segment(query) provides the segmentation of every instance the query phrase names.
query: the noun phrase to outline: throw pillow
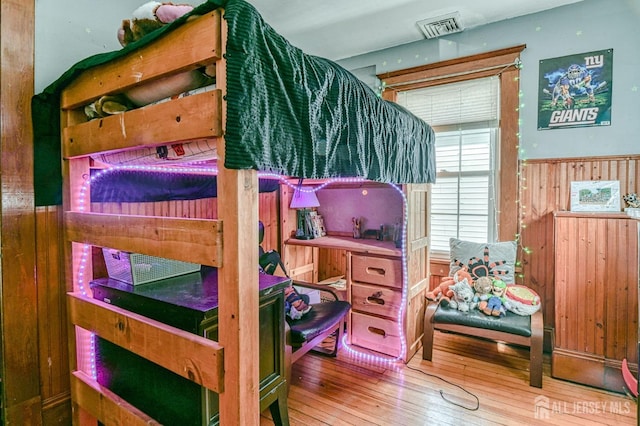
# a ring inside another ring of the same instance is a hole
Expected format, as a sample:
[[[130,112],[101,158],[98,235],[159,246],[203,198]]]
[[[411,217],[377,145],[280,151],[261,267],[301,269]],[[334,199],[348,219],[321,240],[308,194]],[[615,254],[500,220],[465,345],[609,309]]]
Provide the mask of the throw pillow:
[[[460,240],[455,238],[450,238],[450,276],[460,269],[466,267],[474,280],[481,276],[487,276],[503,280],[506,284],[511,284],[515,283],[515,265],[517,249],[516,242],[514,241],[491,243],[478,243]]]

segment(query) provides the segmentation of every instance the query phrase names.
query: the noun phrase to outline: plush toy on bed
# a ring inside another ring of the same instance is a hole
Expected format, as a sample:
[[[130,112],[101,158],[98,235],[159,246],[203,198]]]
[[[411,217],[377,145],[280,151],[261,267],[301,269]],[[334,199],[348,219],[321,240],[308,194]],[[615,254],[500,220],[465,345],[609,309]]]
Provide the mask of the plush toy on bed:
[[[132,15],[132,19],[126,19],[122,21],[122,26],[118,30],[117,36],[120,43],[123,46],[138,40],[153,31],[177,19],[193,10],[193,6],[186,4],[175,4],[168,2],[149,1],[136,9]]]
[[[204,86],[213,82],[212,73],[203,68],[184,72],[137,86],[122,94],[105,96],[85,107],[85,113],[89,119],[103,117],[124,112],[130,109],[150,104],[190,90]],[[121,26],[117,32],[117,37],[121,45],[125,46],[139,40],[148,34],[192,11],[194,6],[186,4],[174,4],[170,2],[164,2],[150,1],[137,8],[133,13],[131,19],[124,19]]]

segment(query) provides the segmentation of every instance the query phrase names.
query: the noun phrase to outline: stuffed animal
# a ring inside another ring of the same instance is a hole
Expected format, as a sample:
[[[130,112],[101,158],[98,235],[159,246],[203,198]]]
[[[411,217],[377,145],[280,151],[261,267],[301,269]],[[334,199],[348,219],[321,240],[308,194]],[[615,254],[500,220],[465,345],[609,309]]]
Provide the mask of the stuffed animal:
[[[298,293],[292,285],[284,289],[285,302],[285,313],[293,320],[300,319],[304,315],[310,311],[312,307],[305,302],[305,301]]]
[[[484,276],[477,279],[474,283],[473,287],[475,292],[474,297],[474,306],[481,310],[482,310],[486,307],[488,299],[490,298],[493,285],[491,278]]]
[[[216,73],[213,69],[204,68],[188,71],[160,79],[131,88],[125,93],[105,96],[88,105],[84,109],[86,116],[90,119],[103,117],[124,112],[133,108],[150,104],[154,102],[210,84],[214,81],[211,76]],[[165,2],[150,1],[137,8],[133,13],[132,19],[125,19],[117,32],[117,38],[122,46],[126,46],[131,43],[139,40],[151,32],[165,25],[170,23],[193,10],[193,6],[186,4],[176,4]]]
[[[456,271],[453,276],[449,277],[444,277],[439,285],[430,291],[429,290],[426,294],[427,299],[434,301],[437,301],[444,298],[449,300],[453,295],[453,291],[449,288],[453,285],[461,281],[466,279],[466,281],[471,287],[471,283],[473,283],[471,276],[466,269],[461,269]]]
[[[449,303],[449,305],[453,308],[463,312],[467,312],[471,309],[474,295],[473,289],[469,283],[466,278],[461,281],[449,287],[453,293],[453,295]]]
[[[151,32],[177,19],[193,10],[193,6],[186,4],[174,4],[170,2],[164,2],[150,1],[135,9],[132,15],[132,19],[126,19],[122,21],[122,24],[117,33],[117,37],[121,45],[124,46],[140,39]]]
[[[636,193],[630,193],[623,196],[623,199],[627,205],[631,208],[640,208],[640,198],[638,197]]]
[[[491,295],[487,301],[487,305],[481,311],[487,315],[500,317],[506,315],[506,308],[504,307],[504,303],[505,299],[504,296],[507,286],[502,280],[493,280]]]

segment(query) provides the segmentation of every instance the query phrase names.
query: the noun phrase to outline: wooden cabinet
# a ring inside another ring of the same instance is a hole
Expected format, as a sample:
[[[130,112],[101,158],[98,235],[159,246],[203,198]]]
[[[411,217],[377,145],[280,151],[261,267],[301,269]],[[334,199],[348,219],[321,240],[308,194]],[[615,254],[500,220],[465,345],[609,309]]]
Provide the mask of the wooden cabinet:
[[[554,215],[555,283],[555,333],[552,360],[552,376],[622,393],[624,388],[620,369],[622,360],[626,358],[632,368],[638,365],[637,341],[638,325],[638,221],[623,214],[598,214],[559,212]]]
[[[320,203],[318,210],[324,217],[328,236],[310,240],[297,240],[292,237],[295,229],[295,211],[288,208],[294,191],[292,185],[281,186],[281,225],[285,266],[293,279],[316,281],[342,274],[347,281],[347,299],[353,306],[347,322],[347,341],[355,349],[363,349],[406,360],[410,359],[421,346],[425,305],[424,296],[429,283],[428,230],[429,185],[415,184],[398,186],[367,182],[349,183],[339,182],[325,187],[318,196]],[[397,248],[393,240],[353,239],[350,225],[352,216],[364,217],[365,229],[376,230],[389,224],[404,223],[402,246]],[[385,198],[383,202],[370,200],[378,195]],[[385,217],[385,211],[394,212]]]

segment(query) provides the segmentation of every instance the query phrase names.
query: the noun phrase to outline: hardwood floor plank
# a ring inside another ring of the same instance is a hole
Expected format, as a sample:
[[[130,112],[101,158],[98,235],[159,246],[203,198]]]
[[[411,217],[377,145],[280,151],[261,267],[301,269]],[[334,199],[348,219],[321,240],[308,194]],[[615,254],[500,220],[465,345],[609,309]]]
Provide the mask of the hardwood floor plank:
[[[291,425],[319,426],[328,425],[441,425],[445,426],[472,425],[559,425],[594,426],[603,424],[618,425],[637,425],[637,405],[629,396],[555,379],[550,376],[550,357],[545,353],[543,369],[543,389],[529,387],[529,350],[438,331],[435,336],[433,361],[422,361],[420,350],[407,364],[379,364],[362,361],[343,349],[336,358],[323,357],[311,353],[301,358],[293,367],[288,403]],[[272,424],[268,411],[261,417],[261,425]],[[475,411],[462,407],[473,408],[477,404],[474,396],[478,398],[479,406]]]

